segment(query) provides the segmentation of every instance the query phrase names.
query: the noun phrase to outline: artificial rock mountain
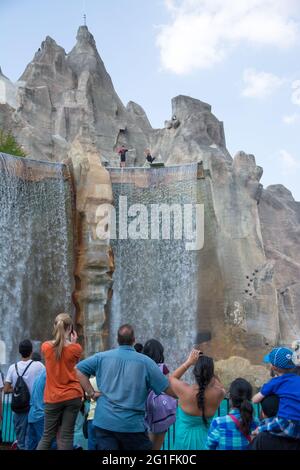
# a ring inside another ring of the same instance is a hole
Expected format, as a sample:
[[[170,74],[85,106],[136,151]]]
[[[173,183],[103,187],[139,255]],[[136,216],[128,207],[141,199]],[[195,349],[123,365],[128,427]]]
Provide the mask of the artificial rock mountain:
[[[82,218],[83,233],[79,247],[79,267],[76,275],[81,287],[78,291],[77,300],[83,310],[85,301],[94,309],[91,317],[95,319],[101,309],[100,327],[105,328],[105,303],[111,285],[107,273],[112,270],[112,259],[108,244],[95,243],[87,248],[91,239],[86,233],[95,231],[95,224],[89,204],[108,202],[112,199],[108,174],[103,165],[108,163],[113,166],[118,162],[116,148],[123,144],[129,148],[128,165],[141,166],[144,162],[144,150],[148,147],[168,165],[202,161],[206,176],[203,197],[206,212],[205,227],[205,244],[199,259],[199,327],[212,329],[212,340],[208,350],[218,359],[236,356],[247,358],[253,363],[260,363],[263,352],[279,342],[289,344],[300,335],[300,205],[286,188],[278,184],[264,189],[260,183],[263,169],[256,165],[254,156],[239,151],[233,159],[226,148],[223,126],[212,113],[208,104],[186,96],[178,96],[172,100],[172,119],[165,121],[165,129],[153,129],[144,111],[138,104],[131,102],[124,106],[115,91],[110,77],[97,51],[94,39],[85,25],[78,29],[76,46],[68,54],[48,36],[44,41],[18,82],[14,85],[0,72],[0,127],[13,132],[31,158],[52,161],[72,159],[79,196],[77,208]],[[91,351],[98,343],[95,321],[91,320],[89,338]],[[97,190],[95,172],[100,172],[99,181],[103,183],[104,194],[93,195]]]

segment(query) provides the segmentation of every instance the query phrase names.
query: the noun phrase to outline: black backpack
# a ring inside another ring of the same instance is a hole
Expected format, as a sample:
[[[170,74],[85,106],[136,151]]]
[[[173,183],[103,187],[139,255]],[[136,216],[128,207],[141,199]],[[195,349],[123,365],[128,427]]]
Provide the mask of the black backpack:
[[[21,376],[19,375],[17,365],[16,363],[15,366],[16,372],[18,377],[15,385],[13,389],[13,392],[11,406],[12,411],[18,414],[28,412],[30,408],[30,394],[29,389],[23,377],[26,372],[30,366],[34,361],[31,361],[24,370]]]

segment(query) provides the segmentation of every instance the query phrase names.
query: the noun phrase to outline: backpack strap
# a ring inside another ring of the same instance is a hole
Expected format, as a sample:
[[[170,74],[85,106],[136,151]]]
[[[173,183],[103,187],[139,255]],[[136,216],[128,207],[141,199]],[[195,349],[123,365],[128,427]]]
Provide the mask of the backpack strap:
[[[232,420],[235,424],[237,428],[244,436],[248,441],[250,444],[252,441],[252,440],[249,434],[244,433],[241,428],[241,424],[240,422],[234,415],[230,414],[227,415],[232,419]]]
[[[15,363],[15,368],[18,378],[19,376],[19,371],[18,373],[17,363]]]
[[[30,366],[34,361],[32,360],[26,367],[23,372],[21,376],[22,378]],[[15,365],[16,371],[18,376],[20,376],[18,372],[17,365],[16,363]]]

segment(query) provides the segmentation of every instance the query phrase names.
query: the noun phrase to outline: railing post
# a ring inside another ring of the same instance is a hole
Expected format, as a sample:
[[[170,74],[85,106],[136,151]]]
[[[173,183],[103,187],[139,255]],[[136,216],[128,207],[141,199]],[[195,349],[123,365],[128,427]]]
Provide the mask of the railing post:
[[[3,418],[2,421],[2,442],[5,443],[10,443],[14,442],[15,438],[14,426],[13,421],[13,413],[11,409],[11,394],[3,394],[2,401]]]

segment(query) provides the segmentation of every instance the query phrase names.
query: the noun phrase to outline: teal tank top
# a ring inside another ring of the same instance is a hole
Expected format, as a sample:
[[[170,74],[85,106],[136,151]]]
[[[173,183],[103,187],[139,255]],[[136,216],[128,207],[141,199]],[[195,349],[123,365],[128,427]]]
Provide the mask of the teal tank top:
[[[176,417],[175,440],[173,446],[173,450],[206,450],[206,446],[207,436],[210,424],[213,418],[207,418],[207,426],[201,416],[194,416],[190,415],[183,411],[181,407],[178,405]]]

